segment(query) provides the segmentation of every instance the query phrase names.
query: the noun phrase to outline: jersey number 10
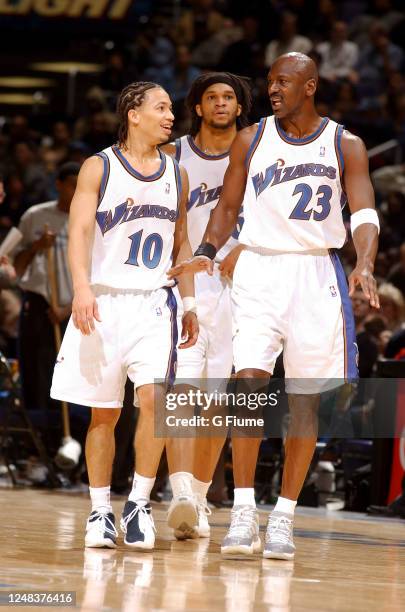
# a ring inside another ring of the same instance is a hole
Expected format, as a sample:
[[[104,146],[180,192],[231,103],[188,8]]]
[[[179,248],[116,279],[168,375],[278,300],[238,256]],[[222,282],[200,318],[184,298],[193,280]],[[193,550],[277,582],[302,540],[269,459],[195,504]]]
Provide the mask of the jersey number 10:
[[[163,240],[160,234],[152,233],[146,237],[143,243],[141,254],[143,264],[149,269],[155,269],[159,264],[161,259],[163,247]],[[129,236],[131,241],[131,245],[128,259],[125,263],[130,265],[139,266],[138,259],[142,238],[143,230],[141,230]]]

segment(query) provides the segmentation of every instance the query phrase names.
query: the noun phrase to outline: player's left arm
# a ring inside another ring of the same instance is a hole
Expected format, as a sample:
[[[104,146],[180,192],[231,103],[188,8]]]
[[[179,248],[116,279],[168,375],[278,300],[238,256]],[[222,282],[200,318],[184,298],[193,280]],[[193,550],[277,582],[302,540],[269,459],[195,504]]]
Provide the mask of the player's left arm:
[[[366,149],[362,140],[348,132],[344,131],[341,144],[344,162],[343,180],[351,215],[352,236],[357,256],[356,266],[349,276],[349,296],[353,295],[355,288],[359,285],[372,306],[379,309],[379,300],[377,290],[377,284],[373,274],[378,245],[378,233],[379,229],[377,213],[375,207],[374,191],[370,179],[368,158]]]
[[[194,273],[186,273],[178,277],[178,286],[180,295],[183,301],[184,310],[184,314],[182,318],[182,331],[181,336],[183,341],[178,348],[187,348],[194,345],[197,340],[199,330],[195,302],[194,277]],[[187,233],[187,206],[189,187],[187,171],[180,165],[181,184],[182,183],[178,215],[174,234],[173,261],[175,264],[188,260],[192,257],[192,252]]]

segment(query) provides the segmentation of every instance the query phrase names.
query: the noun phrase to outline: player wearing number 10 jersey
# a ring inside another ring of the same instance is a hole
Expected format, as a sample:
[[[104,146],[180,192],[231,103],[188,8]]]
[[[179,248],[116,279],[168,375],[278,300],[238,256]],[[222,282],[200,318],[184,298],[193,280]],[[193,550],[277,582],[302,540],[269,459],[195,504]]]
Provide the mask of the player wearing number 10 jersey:
[[[117,534],[109,496],[114,447],[114,429],[122,406],[126,376],[130,378],[136,389],[140,410],[135,442],[136,454],[136,469],[133,488],[124,509],[121,525],[127,546],[144,549],[153,549],[155,534],[149,499],[165,440],[154,437],[154,413],[157,402],[164,402],[166,385],[174,382],[177,343],[176,302],[166,275],[173,259],[191,257],[191,249],[187,236],[186,205],[188,194],[188,175],[172,158],[159,151],[158,146],[169,139],[174,118],[168,94],[155,83],[138,82],[127,86],[120,95],[117,108],[120,120],[119,143],[86,160],[82,167],[72,204],[69,234],[69,256],[74,288],[72,315],[56,363],[51,394],[54,398],[92,407],[92,417],[86,443],[86,454],[92,509],[87,525],[85,542],[88,547],[115,547]],[[182,323],[182,349],[192,345],[197,341],[198,327],[196,315],[188,307],[194,300],[193,277],[189,275],[179,286],[180,296],[186,298]]]

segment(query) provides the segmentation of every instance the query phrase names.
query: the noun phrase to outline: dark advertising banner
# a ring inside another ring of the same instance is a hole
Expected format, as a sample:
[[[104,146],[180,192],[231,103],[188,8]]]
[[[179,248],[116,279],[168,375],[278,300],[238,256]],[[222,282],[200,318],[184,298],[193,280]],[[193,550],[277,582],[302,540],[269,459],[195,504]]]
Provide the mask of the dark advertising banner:
[[[0,0],[0,26],[3,30],[5,25],[9,28],[19,29],[23,28],[48,31],[55,28],[61,30],[78,26],[80,30],[95,31],[102,27],[104,33],[125,27],[133,26],[141,16],[148,16],[152,8],[152,0]]]

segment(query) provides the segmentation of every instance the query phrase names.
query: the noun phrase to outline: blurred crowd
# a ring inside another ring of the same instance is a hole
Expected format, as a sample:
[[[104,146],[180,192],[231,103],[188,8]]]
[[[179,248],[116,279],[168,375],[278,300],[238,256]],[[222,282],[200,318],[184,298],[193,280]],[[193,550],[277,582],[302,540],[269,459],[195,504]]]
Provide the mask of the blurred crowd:
[[[115,142],[117,122],[114,111],[117,94],[127,83],[136,80],[150,80],[160,83],[172,97],[176,117],[175,136],[186,133],[189,121],[183,101],[192,82],[203,70],[225,70],[250,77],[254,100],[252,122],[270,113],[266,79],[269,66],[278,55],[291,51],[299,51],[310,55],[319,67],[320,78],[317,102],[320,114],[329,116],[363,139],[370,154],[370,163],[381,225],[380,246],[375,272],[379,285],[381,310],[372,310],[361,292],[357,291],[353,298],[360,356],[360,374],[365,377],[375,375],[378,361],[385,358],[405,359],[404,301],[405,297],[405,171],[405,42],[405,13],[402,0],[252,0],[248,3],[237,0],[191,0],[177,4],[178,14],[164,17],[158,12],[140,29],[134,40],[98,41],[105,58],[104,68],[84,96],[84,105],[73,115],[49,113],[52,120],[40,122],[34,113],[10,113],[2,117],[0,136],[0,241],[12,226],[27,227],[27,210],[38,204],[54,202],[60,213],[67,214],[63,182],[60,178],[60,168],[67,164],[80,164],[90,155]],[[0,281],[3,288],[0,301],[0,350],[13,357],[17,354],[21,307],[27,287],[18,275],[14,278],[8,262],[0,260]],[[342,251],[345,269],[349,273],[355,261],[354,247],[350,238]],[[53,243],[52,230],[45,227],[31,238],[37,244]],[[53,322],[56,312],[49,311],[49,321]],[[69,306],[65,304],[65,318],[69,316]],[[36,293],[31,281],[29,292]]]

